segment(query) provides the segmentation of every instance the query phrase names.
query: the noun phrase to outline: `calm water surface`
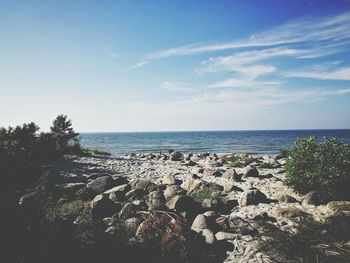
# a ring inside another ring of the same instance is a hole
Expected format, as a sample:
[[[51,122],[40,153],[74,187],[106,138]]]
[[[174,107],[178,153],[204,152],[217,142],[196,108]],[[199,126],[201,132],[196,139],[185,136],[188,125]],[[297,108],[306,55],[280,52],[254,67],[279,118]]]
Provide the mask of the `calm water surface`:
[[[82,145],[86,147],[97,148],[105,150],[117,155],[133,152],[153,152],[155,153],[167,151],[170,149],[186,152],[206,152],[221,153],[244,152],[258,154],[277,154],[280,148],[288,148],[293,145],[296,139],[309,136],[314,135],[320,139],[324,137],[334,137],[343,142],[350,144],[350,130],[282,130],[280,131],[274,130],[272,131],[204,131],[182,132],[130,132],[108,133],[81,133],[81,139]]]

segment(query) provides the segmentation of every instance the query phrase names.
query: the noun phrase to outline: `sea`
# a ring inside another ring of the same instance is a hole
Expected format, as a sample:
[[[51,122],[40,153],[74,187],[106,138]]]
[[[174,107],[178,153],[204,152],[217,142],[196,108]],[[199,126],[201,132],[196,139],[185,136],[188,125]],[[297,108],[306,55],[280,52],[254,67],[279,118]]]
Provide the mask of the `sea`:
[[[175,132],[120,132],[98,133],[80,133],[81,144],[85,147],[94,148],[107,151],[117,156],[133,152],[138,153],[161,153],[168,152],[170,149],[182,152],[205,153],[207,152],[220,154],[242,152],[257,155],[263,155],[278,154],[281,148],[290,148],[298,138],[303,138],[311,136],[316,136],[320,141],[325,137],[333,137],[344,143],[350,144],[350,129],[327,130],[263,130],[255,131],[251,130],[243,131],[197,131]]]

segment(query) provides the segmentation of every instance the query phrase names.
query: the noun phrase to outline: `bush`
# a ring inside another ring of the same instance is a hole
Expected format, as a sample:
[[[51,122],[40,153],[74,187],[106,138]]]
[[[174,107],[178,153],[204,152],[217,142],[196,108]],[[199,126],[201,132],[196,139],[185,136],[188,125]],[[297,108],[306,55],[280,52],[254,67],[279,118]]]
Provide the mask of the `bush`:
[[[336,198],[349,199],[350,197],[349,191],[350,187],[350,145],[342,143],[333,138],[325,138],[322,142],[318,143],[316,137],[310,137],[308,138],[298,139],[290,151],[286,164],[286,170],[287,174],[285,183],[292,187],[297,191],[303,193],[313,190],[319,190],[328,193],[331,197]]]

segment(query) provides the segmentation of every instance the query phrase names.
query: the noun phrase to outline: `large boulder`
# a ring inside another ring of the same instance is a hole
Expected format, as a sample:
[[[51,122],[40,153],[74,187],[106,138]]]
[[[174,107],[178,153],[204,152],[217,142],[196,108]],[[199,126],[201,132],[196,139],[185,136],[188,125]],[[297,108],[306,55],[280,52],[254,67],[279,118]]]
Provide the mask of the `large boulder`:
[[[123,220],[125,220],[129,218],[134,217],[137,213],[138,212],[137,210],[138,206],[131,202],[130,202],[126,204],[125,204],[121,210],[120,210],[119,214],[119,218]]]
[[[229,179],[233,180],[233,181],[237,182],[241,181],[241,176],[238,174],[237,173],[235,169],[232,168],[227,170],[226,171],[222,176],[222,178]]]
[[[197,179],[193,179],[192,177],[187,180],[181,185],[183,189],[188,193],[186,194],[190,194],[195,191],[199,189],[203,183],[201,180]]]
[[[157,186],[152,182],[148,179],[135,179],[129,183],[132,189],[140,190],[141,189],[145,191],[153,191],[157,189]]]
[[[204,229],[208,228],[208,225],[206,220],[206,216],[202,214],[198,214],[196,218],[194,220],[192,224],[191,229],[195,231],[195,232],[199,232],[203,230]]]
[[[216,240],[220,241],[235,240],[239,235],[232,233],[225,232],[219,231],[221,232],[217,232],[215,235]]]
[[[237,234],[246,235],[255,235],[258,233],[257,231],[250,223],[243,219],[234,215],[235,214],[231,214],[229,220],[228,219],[229,227],[230,227],[228,232],[237,233]]]
[[[344,211],[350,211],[350,201],[332,201],[327,204],[327,209],[333,212]]]
[[[242,207],[250,205],[256,205],[260,203],[267,203],[268,201],[267,197],[259,190],[254,188],[252,188],[243,192],[239,199],[238,200],[239,205]]]
[[[177,195],[183,195],[187,192],[178,185],[170,185],[165,189],[164,194],[166,201],[168,201],[173,197]]]
[[[304,212],[300,209],[296,207],[290,206],[291,207],[283,208],[281,207],[276,209],[276,215],[279,217],[288,219],[292,219],[304,217],[308,216],[308,214]]]
[[[243,169],[243,176],[246,177],[259,177],[259,173],[257,169],[254,167],[250,165],[249,165]]]
[[[122,201],[125,199],[125,195],[131,188],[129,184],[124,184],[112,188],[104,192],[104,193],[109,195],[109,198],[113,201]]]
[[[329,197],[324,193],[319,191],[311,191],[304,196],[302,203],[304,205],[313,205],[317,206],[325,204],[329,201]]]
[[[94,218],[102,218],[113,215],[114,214],[116,210],[116,206],[109,198],[107,194],[99,194],[101,195],[97,195],[90,203],[91,211]]]
[[[125,222],[125,224],[126,230],[129,235],[134,236],[136,233],[137,229],[139,226],[141,222],[139,218],[135,217],[131,217],[133,218],[128,218]]]
[[[173,152],[171,155],[171,156],[170,160],[173,161],[180,161],[184,160],[184,157],[182,153],[178,152]]]
[[[211,245],[214,244],[215,240],[215,236],[213,232],[210,229],[206,228],[207,229],[203,229],[201,233],[204,238],[206,243]]]
[[[174,185],[176,182],[174,175],[165,175],[162,179],[162,183],[166,185]]]
[[[161,210],[165,208],[165,203],[166,201],[162,191],[153,191],[148,194],[147,203],[148,206],[150,210]]]
[[[108,175],[107,176],[103,176],[95,179],[90,182],[87,184],[87,188],[93,191],[94,193],[99,194],[100,194],[114,186],[114,181],[112,177]]]
[[[189,196],[185,195],[178,195],[169,200],[166,204],[166,206],[170,209],[174,210],[180,214],[190,222],[190,221],[194,220],[195,216],[201,211],[201,208],[199,204],[195,202],[195,200]]]

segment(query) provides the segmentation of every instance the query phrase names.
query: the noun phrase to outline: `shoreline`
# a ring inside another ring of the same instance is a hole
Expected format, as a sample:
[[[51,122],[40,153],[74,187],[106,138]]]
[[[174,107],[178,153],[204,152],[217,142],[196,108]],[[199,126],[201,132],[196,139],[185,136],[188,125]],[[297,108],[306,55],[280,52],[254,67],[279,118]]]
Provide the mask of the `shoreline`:
[[[305,227],[312,227],[325,224],[328,229],[327,220],[338,214],[338,210],[333,208],[328,202],[316,204],[308,196],[296,193],[282,183],[285,177],[284,166],[286,159],[280,156],[264,156],[256,157],[245,154],[226,155],[206,154],[202,155],[174,152],[170,154],[130,154],[126,156],[101,156],[97,155],[88,157],[67,156],[65,160],[56,163],[50,167],[52,173],[56,173],[58,178],[63,179],[60,184],[64,192],[71,192],[76,193],[93,186],[98,190],[88,200],[93,211],[102,202],[111,202],[120,204],[120,208],[117,212],[118,217],[139,222],[133,229],[133,238],[144,238],[141,233],[143,225],[137,213],[149,211],[153,205],[156,210],[169,211],[181,217],[181,213],[176,209],[179,196],[184,196],[192,199],[201,207],[195,215],[185,219],[189,228],[205,237],[206,242],[212,245],[224,241],[234,246],[234,250],[227,249],[224,262],[241,262],[255,259],[257,253],[268,262],[273,262],[273,255],[285,258],[285,262],[297,262],[298,254],[292,255],[290,250],[293,243],[287,243],[293,240],[298,240]],[[209,220],[211,212],[215,214],[215,220],[231,222],[228,226],[215,230],[201,225],[198,220]],[[271,242],[280,242],[288,247],[277,249],[270,253],[262,248]],[[135,210],[124,217],[124,212],[129,206],[133,206]],[[350,249],[350,243],[341,243],[336,243],[343,249]],[[105,220],[109,220],[114,213],[108,211],[103,216]],[[311,234],[316,238],[325,242],[316,230]],[[101,177],[113,183],[104,186]],[[292,257],[293,261],[288,261],[287,257]],[[278,232],[280,237],[273,237]],[[129,190],[124,192],[126,186]],[[204,228],[207,235],[203,234]]]

